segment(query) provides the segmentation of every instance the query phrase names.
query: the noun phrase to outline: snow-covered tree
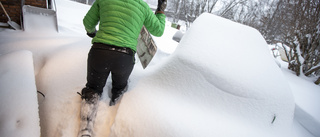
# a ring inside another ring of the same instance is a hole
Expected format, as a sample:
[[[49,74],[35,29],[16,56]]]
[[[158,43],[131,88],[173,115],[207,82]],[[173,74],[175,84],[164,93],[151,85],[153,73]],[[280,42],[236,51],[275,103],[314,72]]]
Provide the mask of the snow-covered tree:
[[[320,54],[320,39],[319,35],[320,33],[319,29],[320,21],[320,2],[317,0],[312,0],[308,1],[302,0],[288,0],[278,4],[282,8],[277,11],[274,21],[275,26],[280,26],[278,30],[279,35],[276,33],[272,35],[276,36],[274,40],[282,43],[290,47],[287,56],[289,60],[289,69],[295,71],[296,75],[304,75],[309,76],[313,75],[319,77],[320,77]],[[319,84],[320,82],[320,78],[314,83]]]

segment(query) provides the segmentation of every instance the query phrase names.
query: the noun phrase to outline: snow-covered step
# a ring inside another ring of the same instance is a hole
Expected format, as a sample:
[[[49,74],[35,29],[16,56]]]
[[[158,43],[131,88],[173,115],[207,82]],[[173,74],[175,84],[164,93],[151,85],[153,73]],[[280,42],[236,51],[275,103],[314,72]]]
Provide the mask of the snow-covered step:
[[[0,55],[0,107],[0,133],[1,137],[40,137],[40,132],[38,107],[37,92],[35,82],[32,52],[24,50],[22,51],[17,51],[12,53]]]

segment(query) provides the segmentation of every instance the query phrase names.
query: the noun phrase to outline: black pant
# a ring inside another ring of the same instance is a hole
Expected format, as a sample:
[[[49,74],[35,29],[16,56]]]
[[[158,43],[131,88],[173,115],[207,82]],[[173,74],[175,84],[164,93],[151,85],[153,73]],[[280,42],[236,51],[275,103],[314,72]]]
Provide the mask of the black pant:
[[[92,89],[101,95],[107,79],[111,71],[112,77],[112,93],[115,94],[120,92],[127,86],[127,82],[130,75],[133,69],[135,61],[134,56],[134,52],[131,51],[129,54],[114,50],[109,50],[110,45],[107,45],[98,43],[98,44],[94,43],[88,55],[87,74],[87,82],[86,87]],[[113,47],[115,46],[110,46]]]

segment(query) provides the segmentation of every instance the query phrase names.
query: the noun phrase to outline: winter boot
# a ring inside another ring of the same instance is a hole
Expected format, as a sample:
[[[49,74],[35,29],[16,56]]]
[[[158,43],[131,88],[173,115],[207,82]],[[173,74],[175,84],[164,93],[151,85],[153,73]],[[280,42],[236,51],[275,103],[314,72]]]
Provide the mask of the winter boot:
[[[128,89],[128,84],[124,89],[119,91],[120,92],[114,92],[111,97],[110,101],[109,106],[112,106],[118,103],[121,99],[123,95]]]
[[[93,136],[93,132],[94,120],[95,120],[98,108],[98,104],[100,97],[100,95],[93,90],[89,88],[85,88],[81,91],[83,92],[80,94],[82,99],[81,106],[81,110],[80,115],[81,119],[80,124],[80,130],[78,136],[79,137],[91,137]]]

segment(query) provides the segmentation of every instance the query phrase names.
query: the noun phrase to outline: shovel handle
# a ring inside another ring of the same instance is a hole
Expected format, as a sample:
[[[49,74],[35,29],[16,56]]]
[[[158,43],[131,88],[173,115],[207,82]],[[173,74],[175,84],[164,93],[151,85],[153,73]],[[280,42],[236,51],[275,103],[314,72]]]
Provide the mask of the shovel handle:
[[[0,4],[3,10],[7,17],[8,17],[9,21],[11,21],[11,20],[5,9],[2,4],[0,0]]]

